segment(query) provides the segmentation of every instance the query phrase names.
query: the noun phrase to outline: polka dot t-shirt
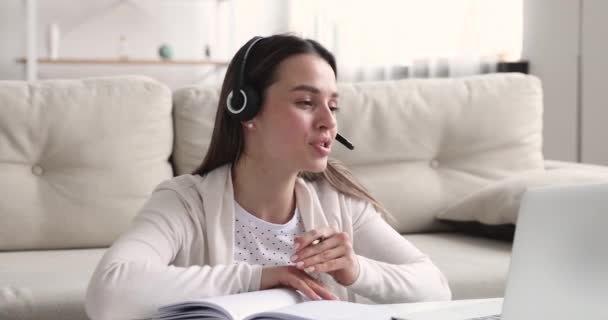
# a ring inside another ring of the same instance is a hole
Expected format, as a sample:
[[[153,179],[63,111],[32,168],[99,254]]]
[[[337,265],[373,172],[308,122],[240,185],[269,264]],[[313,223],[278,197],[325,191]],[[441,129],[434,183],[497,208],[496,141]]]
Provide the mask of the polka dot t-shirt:
[[[256,217],[248,212],[235,202],[235,243],[234,260],[237,262],[246,262],[253,265],[274,266],[293,265],[289,258],[295,253],[294,241],[294,237],[304,233],[304,226],[297,208],[291,220],[284,224],[276,224],[265,221]]]

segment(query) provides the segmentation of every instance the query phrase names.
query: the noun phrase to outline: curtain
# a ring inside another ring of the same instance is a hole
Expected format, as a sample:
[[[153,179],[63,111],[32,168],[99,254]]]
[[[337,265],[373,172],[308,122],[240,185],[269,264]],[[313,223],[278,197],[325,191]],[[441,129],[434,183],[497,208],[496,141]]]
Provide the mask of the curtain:
[[[340,81],[352,81],[394,79],[412,77],[453,77],[494,72],[497,61],[511,61],[520,59],[523,39],[523,0],[378,0],[370,1],[336,0],[290,0],[288,12],[288,27],[290,31],[317,40],[333,52],[338,60]]]

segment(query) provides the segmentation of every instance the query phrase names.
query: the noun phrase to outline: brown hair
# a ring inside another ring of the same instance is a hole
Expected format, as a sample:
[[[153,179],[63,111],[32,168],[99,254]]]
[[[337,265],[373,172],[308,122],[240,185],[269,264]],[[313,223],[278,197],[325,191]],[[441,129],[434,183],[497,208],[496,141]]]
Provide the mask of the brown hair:
[[[276,70],[281,62],[291,56],[298,54],[315,54],[325,60],[331,67],[337,78],[337,69],[334,56],[318,42],[310,39],[305,39],[292,35],[282,34],[264,38],[252,47],[248,55],[245,70],[245,82],[260,94],[261,103],[263,103],[266,89],[277,80]],[[193,173],[203,176],[220,166],[230,163],[234,164],[238,162],[244,150],[244,137],[241,122],[237,119],[228,115],[225,107],[227,97],[235,82],[235,76],[238,71],[242,59],[237,52],[228,66],[220,93],[214,128],[207,153],[202,163]],[[301,172],[299,176],[308,181],[315,181],[323,178],[334,188],[342,193],[359,199],[368,201],[382,214],[387,214],[386,209],[359,183],[348,169],[339,160],[329,159],[325,171],[319,173],[307,172]]]

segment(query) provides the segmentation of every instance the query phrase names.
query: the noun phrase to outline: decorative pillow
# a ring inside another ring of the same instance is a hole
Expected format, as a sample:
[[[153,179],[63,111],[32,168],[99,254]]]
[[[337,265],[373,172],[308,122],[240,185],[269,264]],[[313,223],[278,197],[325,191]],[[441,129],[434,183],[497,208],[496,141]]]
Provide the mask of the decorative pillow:
[[[475,222],[491,226],[512,225],[516,224],[521,199],[526,190],[530,188],[546,186],[603,183],[608,183],[608,170],[562,169],[555,170],[541,170],[531,171],[496,182],[469,196],[438,214],[437,218],[444,221]]]
[[[147,77],[137,76],[114,76],[80,79],[60,80],[56,79],[31,82],[19,81],[0,81],[0,208],[0,250],[29,250],[91,248],[107,247],[129,227],[133,218],[157,185],[173,176],[169,159],[173,142],[173,129],[171,91],[166,85]]]

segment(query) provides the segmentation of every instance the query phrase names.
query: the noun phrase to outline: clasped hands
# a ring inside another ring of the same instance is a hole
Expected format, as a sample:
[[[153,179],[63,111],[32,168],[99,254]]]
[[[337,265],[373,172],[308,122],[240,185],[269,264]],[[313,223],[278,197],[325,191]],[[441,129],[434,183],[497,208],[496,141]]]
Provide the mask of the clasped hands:
[[[336,296],[332,293],[319,281],[312,277],[307,273],[327,273],[337,282],[345,286],[352,284],[357,278],[359,274],[359,264],[353,249],[351,239],[347,233],[338,231],[330,226],[324,228],[311,230],[294,239],[296,251],[291,259],[295,266],[265,267],[262,272],[261,289],[267,289],[277,287],[289,287],[298,290],[308,297],[313,300],[339,300]]]

